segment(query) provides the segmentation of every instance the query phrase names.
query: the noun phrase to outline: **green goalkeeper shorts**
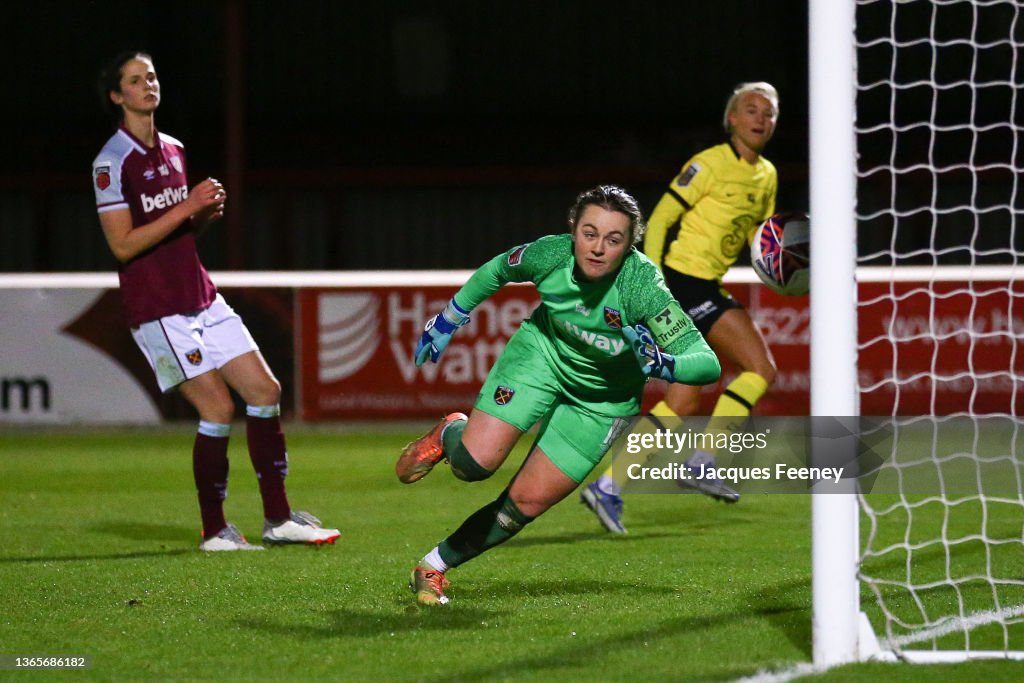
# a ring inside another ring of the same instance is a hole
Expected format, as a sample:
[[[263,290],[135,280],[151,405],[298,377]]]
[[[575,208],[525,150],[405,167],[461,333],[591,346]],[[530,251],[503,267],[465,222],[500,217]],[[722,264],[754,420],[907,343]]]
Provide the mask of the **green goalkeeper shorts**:
[[[540,431],[535,443],[561,471],[578,483],[582,482],[601,460],[615,439],[628,424],[627,416],[610,416],[592,411],[584,404],[569,401],[559,382],[539,332],[532,328],[521,328],[511,338],[490,372],[475,403],[475,409],[493,416],[525,432],[540,420]]]

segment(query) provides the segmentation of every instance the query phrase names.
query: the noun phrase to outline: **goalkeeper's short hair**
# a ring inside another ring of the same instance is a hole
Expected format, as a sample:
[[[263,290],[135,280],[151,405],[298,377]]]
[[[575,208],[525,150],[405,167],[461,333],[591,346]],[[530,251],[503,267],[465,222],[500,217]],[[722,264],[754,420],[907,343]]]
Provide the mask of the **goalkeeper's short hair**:
[[[631,243],[636,244],[640,242],[646,229],[646,224],[636,199],[622,187],[615,185],[598,185],[579,194],[569,211],[568,220],[570,231],[574,231],[587,205],[596,205],[608,210],[622,213],[629,217],[630,221],[629,227],[631,236]]]

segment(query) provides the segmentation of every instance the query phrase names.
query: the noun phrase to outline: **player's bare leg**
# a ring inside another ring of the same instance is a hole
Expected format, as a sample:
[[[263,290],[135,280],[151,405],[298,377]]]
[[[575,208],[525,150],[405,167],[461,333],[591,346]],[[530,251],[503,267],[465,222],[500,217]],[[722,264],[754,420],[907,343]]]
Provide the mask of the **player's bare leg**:
[[[580,485],[557,467],[541,449],[534,448],[515,477],[509,489],[509,497],[526,516],[536,518],[568,496]]]
[[[716,354],[723,356],[742,370],[757,373],[770,385],[774,380],[777,371],[775,361],[761,332],[745,309],[733,308],[724,312],[712,326],[707,336],[707,341]]]
[[[520,429],[494,416],[475,409],[470,415],[462,436],[462,442],[480,466],[489,471],[494,472],[503,464],[523,433]]]

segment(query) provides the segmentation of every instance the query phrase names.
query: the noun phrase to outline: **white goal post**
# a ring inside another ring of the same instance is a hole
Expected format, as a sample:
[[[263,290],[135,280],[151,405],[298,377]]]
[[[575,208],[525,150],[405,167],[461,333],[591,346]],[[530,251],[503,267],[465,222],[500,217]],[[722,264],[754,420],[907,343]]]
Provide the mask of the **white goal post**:
[[[858,355],[869,345],[858,341],[858,284],[914,270],[932,307],[928,320],[934,350],[959,335],[970,339],[962,372],[943,373],[934,360],[930,371],[907,378],[900,368],[901,332],[889,330],[892,376],[886,379],[896,395],[891,414],[896,425],[905,415],[898,404],[901,388],[922,381],[932,388],[932,407],[943,382],[1005,380],[1013,389],[1005,409],[975,411],[973,399],[951,419],[975,420],[994,413],[1018,429],[1016,356],[1022,335],[1015,329],[1014,300],[1022,297],[1018,217],[1024,209],[1016,187],[1024,165],[1024,133],[1016,103],[1024,84],[1015,64],[1024,47],[1024,7],[1013,0],[809,0],[810,214],[812,218],[811,325],[811,416],[860,416],[860,398],[878,388],[858,377]],[[993,657],[1024,660],[1024,561],[1024,531],[1016,524],[1016,536],[990,532],[995,515],[1018,516],[1024,508],[1020,457],[1013,446],[1004,457],[1017,472],[1016,495],[989,494],[982,488],[973,496],[900,494],[893,505],[875,505],[860,493],[812,497],[813,659],[816,670],[868,659],[936,663]],[[969,320],[973,320],[976,300],[993,292],[1005,299],[1006,330],[938,330],[939,313],[952,297],[971,297]],[[1009,366],[980,374],[972,364],[991,339],[1010,347]],[[857,225],[862,230],[891,230],[883,250],[862,249],[858,268]],[[981,528],[972,534],[954,531],[949,520],[963,509],[977,509]],[[889,517],[904,521],[907,530],[897,542],[878,542],[875,532]],[[889,580],[864,569],[865,562],[880,560],[899,566],[900,580]],[[929,514],[939,517],[928,540],[912,535],[910,526]],[[959,268],[966,286],[956,292],[935,284],[952,268]],[[930,553],[942,576],[922,578],[913,561]],[[995,647],[976,646],[971,632],[993,627]],[[981,569],[962,567],[968,544],[976,544]],[[951,418],[935,408],[919,418],[937,424]],[[865,207],[858,185],[882,188]],[[1016,571],[995,560],[1012,551]],[[873,628],[861,607],[873,609],[879,626]],[[978,457],[979,427],[975,426],[973,452],[960,455]],[[902,295],[892,287],[893,320]],[[928,600],[929,591],[945,591],[943,600]],[[871,74],[861,72],[865,56],[870,56]],[[962,638],[960,647],[948,645],[950,635]],[[967,594],[983,596],[973,604]]]
[[[809,7],[809,158],[812,271],[811,276],[811,416],[852,416],[858,414],[856,367],[856,308],[835,302],[856,302],[855,142],[854,138],[855,90],[854,5],[853,1],[811,0]],[[856,572],[859,549],[858,515],[855,495],[812,495],[812,610],[813,662],[816,667],[828,667],[858,660],[859,589]],[[818,389],[821,377],[828,377],[831,390]],[[812,451],[812,460],[825,455]]]

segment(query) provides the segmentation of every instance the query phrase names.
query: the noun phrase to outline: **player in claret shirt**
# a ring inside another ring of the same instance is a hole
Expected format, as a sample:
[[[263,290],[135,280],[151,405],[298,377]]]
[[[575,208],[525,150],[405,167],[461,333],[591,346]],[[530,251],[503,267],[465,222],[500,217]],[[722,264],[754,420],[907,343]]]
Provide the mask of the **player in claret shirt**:
[[[638,413],[644,382],[651,376],[674,382],[705,384],[717,380],[721,369],[715,355],[667,289],[656,266],[634,247],[645,228],[636,200],[619,186],[600,186],[579,194],[569,213],[569,233],[543,237],[499,255],[477,270],[440,313],[429,321],[415,351],[415,363],[436,362],[457,329],[468,322],[471,310],[508,282],[534,282],[542,302],[520,326],[492,368],[470,415],[451,413],[426,435],[406,447],[396,465],[397,477],[406,484],[420,480],[442,459],[448,460],[456,477],[468,481],[486,480],[500,467],[522,434],[541,420],[540,433],[520,470],[497,499],[476,512],[421,560],[412,573],[409,584],[421,604],[447,604],[445,572],[514,536],[527,524],[574,491],[601,459],[630,416]]]
[[[221,183],[209,177],[189,190],[183,143],[155,129],[154,114],[160,103],[160,86],[151,57],[143,52],[126,52],[118,56],[100,73],[100,96],[118,122],[118,128],[95,159],[92,174],[100,222],[109,247],[120,264],[119,281],[124,312],[133,337],[153,369],[162,392],[177,388],[199,413],[200,420],[193,450],[193,469],[203,527],[202,551],[260,550],[224,518],[223,504],[228,482],[228,440],[235,409],[228,387],[235,389],[246,403],[246,432],[250,457],[258,478],[264,511],[263,540],[268,543],[333,543],[339,536],[338,530],[325,528],[310,514],[292,511],[286,493],[287,453],[279,415],[280,386],[241,319],[217,291],[197,254],[195,232],[223,215],[227,195]]]

